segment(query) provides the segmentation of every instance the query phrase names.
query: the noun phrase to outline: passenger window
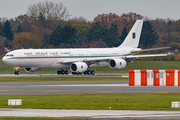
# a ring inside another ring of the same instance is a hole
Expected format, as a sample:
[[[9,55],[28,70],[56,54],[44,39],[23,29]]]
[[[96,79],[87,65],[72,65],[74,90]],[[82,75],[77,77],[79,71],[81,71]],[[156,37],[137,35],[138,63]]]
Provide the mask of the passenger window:
[[[167,76],[169,76],[169,73],[167,73]]]

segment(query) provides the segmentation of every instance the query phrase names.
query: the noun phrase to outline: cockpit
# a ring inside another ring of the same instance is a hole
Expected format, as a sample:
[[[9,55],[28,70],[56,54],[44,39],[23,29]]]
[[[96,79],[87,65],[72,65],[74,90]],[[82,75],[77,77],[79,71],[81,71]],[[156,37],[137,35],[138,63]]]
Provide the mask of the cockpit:
[[[14,55],[12,54],[7,54],[4,56],[9,57],[14,57]]]

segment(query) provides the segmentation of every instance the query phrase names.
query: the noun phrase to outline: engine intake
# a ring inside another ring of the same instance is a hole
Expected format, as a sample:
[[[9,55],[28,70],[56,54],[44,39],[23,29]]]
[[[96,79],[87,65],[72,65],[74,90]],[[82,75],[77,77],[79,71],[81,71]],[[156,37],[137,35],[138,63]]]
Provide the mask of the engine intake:
[[[127,63],[124,59],[113,59],[109,61],[109,66],[113,69],[122,69],[126,67]]]
[[[31,67],[29,68],[24,68],[26,72],[36,72],[42,69],[38,67]]]
[[[87,70],[88,69],[88,65],[86,63],[82,62],[75,62],[70,65],[70,70],[73,72],[83,72]]]

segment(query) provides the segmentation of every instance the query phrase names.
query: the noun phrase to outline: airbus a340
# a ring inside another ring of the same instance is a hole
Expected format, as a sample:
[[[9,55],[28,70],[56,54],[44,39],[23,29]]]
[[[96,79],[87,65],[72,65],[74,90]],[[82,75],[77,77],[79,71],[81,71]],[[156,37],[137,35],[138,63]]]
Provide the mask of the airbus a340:
[[[19,68],[23,68],[28,72],[34,72],[38,71],[42,68],[51,68],[58,69],[57,74],[68,74],[67,68],[68,69],[72,70],[72,74],[86,74],[90,75],[90,74],[94,75],[95,71],[94,70],[90,70],[90,66],[95,65],[108,65],[113,69],[123,69],[127,64],[127,62],[129,62],[140,57],[150,57],[163,56],[167,56],[167,54],[162,54],[140,55],[132,55],[137,52],[146,51],[160,49],[165,49],[163,48],[158,48],[148,49],[142,50],[141,48],[137,48],[139,43],[143,21],[144,20],[137,20],[124,41],[120,46],[112,48],[86,48],[64,49],[21,49],[12,51],[6,54],[2,59],[4,63],[15,68],[15,75],[19,75]]]

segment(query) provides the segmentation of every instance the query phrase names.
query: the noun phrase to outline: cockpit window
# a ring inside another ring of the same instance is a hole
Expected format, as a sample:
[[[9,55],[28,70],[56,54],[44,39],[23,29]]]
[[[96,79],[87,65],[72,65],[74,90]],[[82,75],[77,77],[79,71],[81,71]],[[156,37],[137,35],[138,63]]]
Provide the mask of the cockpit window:
[[[6,57],[13,57],[15,55],[11,54],[7,54]]]

